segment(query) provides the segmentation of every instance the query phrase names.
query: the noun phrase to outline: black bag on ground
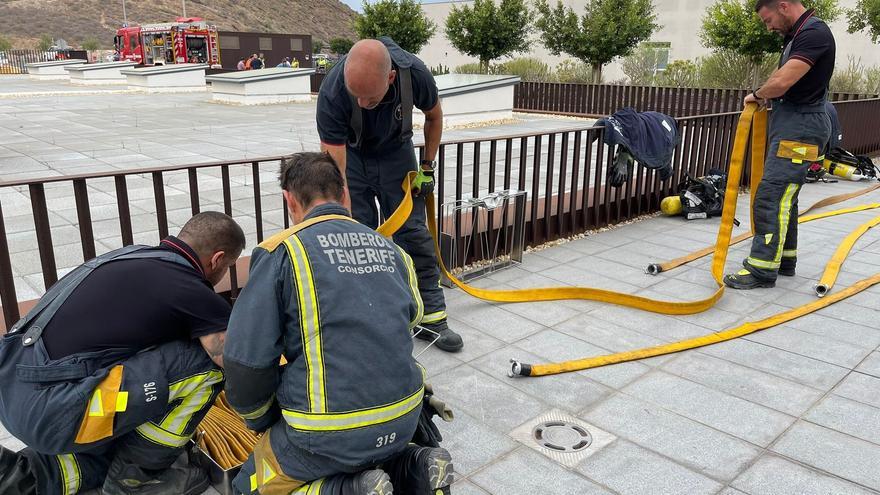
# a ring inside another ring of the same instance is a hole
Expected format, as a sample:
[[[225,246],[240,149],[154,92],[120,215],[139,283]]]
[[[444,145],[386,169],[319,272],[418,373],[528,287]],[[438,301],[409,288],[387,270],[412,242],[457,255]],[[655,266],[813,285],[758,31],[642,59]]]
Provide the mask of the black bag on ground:
[[[726,181],[726,175],[716,169],[710,169],[706,176],[695,178],[687,175],[685,180],[679,184],[678,190],[681,201],[683,216],[689,220],[703,218],[710,218],[714,216],[720,216],[723,210]]]

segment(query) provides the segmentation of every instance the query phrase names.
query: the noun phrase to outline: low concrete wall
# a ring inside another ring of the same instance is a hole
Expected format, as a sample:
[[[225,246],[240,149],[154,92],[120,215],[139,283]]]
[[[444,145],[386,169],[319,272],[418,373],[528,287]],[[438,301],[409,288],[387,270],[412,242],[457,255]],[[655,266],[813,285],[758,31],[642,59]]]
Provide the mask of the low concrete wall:
[[[442,102],[444,127],[450,127],[508,119],[512,118],[514,89],[521,79],[517,76],[465,75],[450,74],[435,77]],[[413,124],[424,125],[424,114],[416,109],[413,113]]]
[[[273,68],[251,71],[245,71],[207,76],[206,80],[211,83],[212,100],[227,103],[246,105],[273,104],[311,101],[311,81],[310,77],[315,71],[310,68]]]
[[[135,62],[110,62],[106,63],[101,63],[70,66],[64,68],[69,74],[71,84],[84,86],[99,85],[123,85],[127,84],[127,77],[120,72],[126,69],[131,69],[137,65]]]
[[[126,76],[129,89],[150,93],[183,92],[193,92],[206,91],[205,69],[209,68],[207,64],[175,64],[171,65],[147,67],[135,69],[122,70],[121,74]]]
[[[30,79],[35,80],[69,80],[69,74],[64,68],[85,64],[87,60],[75,59],[68,60],[61,60],[45,62],[31,63],[26,65]]]

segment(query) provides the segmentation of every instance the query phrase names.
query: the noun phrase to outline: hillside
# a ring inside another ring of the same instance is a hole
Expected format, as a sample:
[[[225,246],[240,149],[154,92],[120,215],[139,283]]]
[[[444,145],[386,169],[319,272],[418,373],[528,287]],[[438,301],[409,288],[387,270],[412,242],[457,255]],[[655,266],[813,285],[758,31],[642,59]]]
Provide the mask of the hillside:
[[[186,0],[186,16],[204,18],[224,30],[303,34],[311,34],[313,38],[326,41],[339,36],[355,39],[352,22],[357,14],[349,7],[338,0],[248,0],[244,2],[233,0]],[[72,47],[89,37],[96,37],[104,48],[110,48],[115,31],[123,22],[122,0],[5,0],[0,3],[0,35],[12,40],[18,49],[30,47],[43,34],[66,40]],[[181,14],[181,0],[127,0],[126,9],[129,22],[142,24],[171,21]]]

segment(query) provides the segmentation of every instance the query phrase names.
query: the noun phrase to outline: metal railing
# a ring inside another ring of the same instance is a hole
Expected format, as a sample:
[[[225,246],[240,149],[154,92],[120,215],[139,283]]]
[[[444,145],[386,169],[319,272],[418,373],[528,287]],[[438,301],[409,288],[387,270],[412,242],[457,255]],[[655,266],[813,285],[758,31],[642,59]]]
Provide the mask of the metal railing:
[[[514,109],[518,111],[542,112],[590,116],[606,116],[624,107],[632,107],[639,111],[656,111],[676,117],[683,117],[737,111],[742,108],[742,100],[749,91],[744,89],[720,89],[591,84],[532,82],[521,82],[514,90]],[[833,92],[830,97],[832,101],[846,101],[877,97],[878,95]]]
[[[35,50],[9,50],[7,51],[0,51],[0,75],[5,74],[24,74],[28,73],[27,64],[65,59],[77,59],[88,60],[88,55],[86,51],[82,50],[45,51]]]
[[[39,250],[40,272],[29,276],[40,278],[44,289],[50,287],[62,272],[102,252],[136,242],[152,243],[169,234],[171,226],[180,226],[192,215],[204,209],[217,209],[233,216],[244,226],[251,247],[273,232],[289,225],[276,180],[279,156],[254,160],[242,160],[6,182],[0,182],[0,299],[7,327],[20,317],[15,280],[27,274],[14,272],[3,208],[4,198],[19,207],[31,206],[24,222],[18,218],[15,242],[19,244],[24,233],[33,236],[19,252]],[[673,193],[685,174],[701,176],[710,168],[727,169],[739,111],[677,119],[682,139],[673,156],[674,175],[661,183],[657,172],[638,165],[628,183],[615,190],[604,179],[614,151],[603,143],[603,128],[582,126],[536,134],[526,133],[475,140],[457,140],[441,143],[438,155],[437,202],[446,203],[508,189],[527,191],[525,238],[527,245],[534,245],[630,219],[658,210],[662,198]],[[880,151],[880,135],[876,131],[880,117],[880,99],[848,102],[839,105],[846,147],[860,153]],[[441,218],[438,208],[438,225],[445,225],[456,246],[473,246],[469,252],[458,252],[456,258],[465,262],[482,259],[478,242],[468,242],[473,235],[506,235],[500,230],[474,233],[467,226],[467,211],[458,210],[453,218]],[[65,197],[75,209],[76,242],[56,246],[53,240],[59,198]],[[241,263],[224,287],[233,299],[246,275],[246,263]],[[487,226],[499,224],[490,217]]]

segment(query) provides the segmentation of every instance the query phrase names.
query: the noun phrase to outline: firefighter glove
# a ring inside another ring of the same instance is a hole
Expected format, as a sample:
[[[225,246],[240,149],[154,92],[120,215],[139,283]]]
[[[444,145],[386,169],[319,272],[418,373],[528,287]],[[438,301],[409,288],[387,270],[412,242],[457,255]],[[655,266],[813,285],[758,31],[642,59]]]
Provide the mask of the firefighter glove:
[[[420,169],[417,174],[412,184],[413,192],[420,197],[426,197],[434,193],[434,170],[428,170]]]

